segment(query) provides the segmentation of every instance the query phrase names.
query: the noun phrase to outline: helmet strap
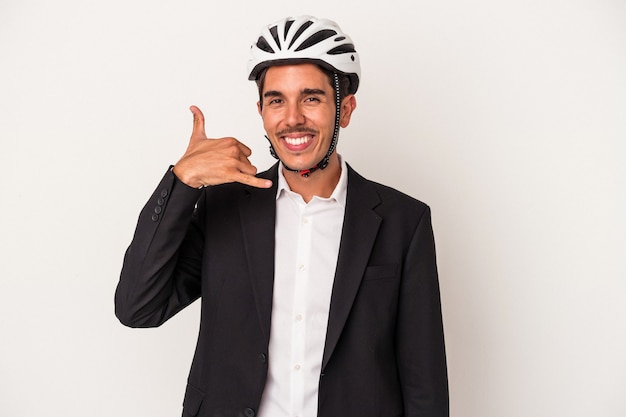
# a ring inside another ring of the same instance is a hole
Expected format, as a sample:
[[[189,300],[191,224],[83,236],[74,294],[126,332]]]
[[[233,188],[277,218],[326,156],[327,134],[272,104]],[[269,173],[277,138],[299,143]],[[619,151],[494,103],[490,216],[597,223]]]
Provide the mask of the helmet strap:
[[[328,166],[330,157],[336,149],[340,125],[340,110],[341,104],[339,80],[337,73],[333,73],[336,111],[333,136],[331,143],[327,152],[323,159],[314,166],[308,169],[300,170],[289,168],[282,160],[284,168],[289,171],[299,173],[302,177],[307,178],[310,174],[319,169],[322,170]],[[270,153],[275,159],[280,160],[270,140],[270,145],[269,147]],[[266,139],[269,141],[268,135],[265,135]]]

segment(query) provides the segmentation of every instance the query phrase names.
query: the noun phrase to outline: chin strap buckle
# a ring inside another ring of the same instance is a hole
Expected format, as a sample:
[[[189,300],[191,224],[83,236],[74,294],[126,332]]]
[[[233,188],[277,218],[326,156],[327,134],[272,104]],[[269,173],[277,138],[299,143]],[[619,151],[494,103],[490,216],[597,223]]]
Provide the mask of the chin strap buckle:
[[[310,174],[319,168],[319,166],[317,165],[311,168],[299,171],[299,173],[302,177],[306,178],[309,177]]]

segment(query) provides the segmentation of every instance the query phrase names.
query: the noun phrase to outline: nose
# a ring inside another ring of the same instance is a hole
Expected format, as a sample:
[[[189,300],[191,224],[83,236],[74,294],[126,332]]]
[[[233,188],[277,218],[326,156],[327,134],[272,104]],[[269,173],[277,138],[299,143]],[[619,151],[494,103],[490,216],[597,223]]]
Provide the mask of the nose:
[[[293,103],[288,105],[286,109],[285,122],[288,126],[294,126],[303,125],[305,122],[305,116],[299,103]]]

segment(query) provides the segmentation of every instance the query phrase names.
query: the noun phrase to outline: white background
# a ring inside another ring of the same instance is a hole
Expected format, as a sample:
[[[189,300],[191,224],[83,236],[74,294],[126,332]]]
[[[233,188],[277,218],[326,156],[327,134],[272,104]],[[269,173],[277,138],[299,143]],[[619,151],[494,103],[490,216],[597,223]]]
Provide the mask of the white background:
[[[0,293],[0,415],[4,417],[56,416],[71,417],[180,416],[183,392],[195,342],[199,309],[195,304],[158,329],[138,330],[124,328],[113,315],[113,295],[126,246],[130,241],[138,213],[170,163],[184,152],[193,122],[187,106],[195,103],[205,111],[209,137],[235,136],[253,148],[253,162],[263,169],[271,164],[256,107],[256,90],[245,74],[249,47],[263,25],[288,15],[311,14],[335,19],[354,40],[361,55],[363,71],[357,111],[341,138],[339,151],[360,173],[419,198],[432,206],[439,261],[453,417],[624,417],[626,408],[626,3],[621,0],[489,0],[315,1],[308,8],[295,1],[167,1],[1,0],[0,5]]]

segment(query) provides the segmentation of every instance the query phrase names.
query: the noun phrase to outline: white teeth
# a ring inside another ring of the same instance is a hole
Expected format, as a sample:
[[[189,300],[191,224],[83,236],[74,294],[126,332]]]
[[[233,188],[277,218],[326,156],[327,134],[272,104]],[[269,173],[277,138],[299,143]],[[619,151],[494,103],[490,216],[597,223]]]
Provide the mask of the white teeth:
[[[302,136],[304,137],[293,138],[289,137],[285,137],[285,141],[290,145],[294,146],[298,146],[308,142],[312,138],[309,136]]]

